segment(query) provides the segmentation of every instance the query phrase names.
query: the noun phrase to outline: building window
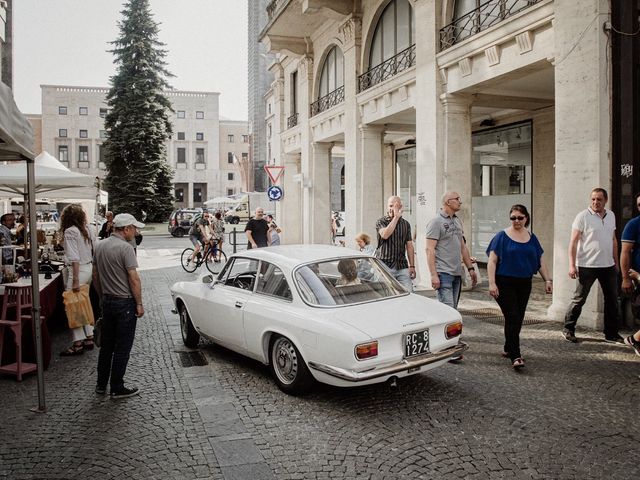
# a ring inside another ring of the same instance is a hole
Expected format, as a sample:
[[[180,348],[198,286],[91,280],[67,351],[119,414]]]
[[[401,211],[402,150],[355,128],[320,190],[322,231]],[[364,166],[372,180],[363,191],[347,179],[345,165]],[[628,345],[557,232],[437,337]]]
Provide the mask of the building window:
[[[202,189],[200,188],[194,187],[193,192],[193,202],[197,204],[198,204],[202,202]]]
[[[185,132],[177,132],[177,140],[185,140]]]
[[[230,134],[228,136],[228,143],[234,143],[234,135]]]
[[[196,111],[196,119],[204,119],[204,112],[202,111]]]
[[[62,138],[66,138],[67,136],[67,129],[59,129],[59,133],[58,136]]]
[[[101,118],[105,118],[108,112],[108,109],[106,108],[100,108],[99,111],[99,115]]]
[[[244,143],[248,143],[249,141],[249,135],[242,135],[242,142]]]
[[[324,61],[321,72],[318,98],[323,97],[341,87],[344,86],[344,58],[341,49],[336,46],[334,46],[329,52]]]
[[[234,179],[234,173],[232,172],[228,172],[228,179],[229,181],[233,181]]]
[[[232,188],[227,188],[227,196],[231,196],[234,195],[234,189]]]
[[[268,103],[268,114],[270,115],[272,112],[272,108],[271,103]]]
[[[393,57],[397,54],[413,45],[415,37],[415,26],[413,10],[408,0],[392,0],[384,10],[378,21],[372,40],[369,59],[369,69],[374,67]]]
[[[242,155],[242,158],[243,162],[248,161],[248,152],[244,152],[240,155]]]
[[[59,115],[67,115],[67,107],[65,106],[60,106],[58,107],[59,113]]]
[[[177,148],[177,163],[186,163],[186,149],[181,147],[179,148]]]
[[[89,160],[89,147],[87,146],[79,146],[79,152],[78,150],[79,155],[78,160],[80,162],[88,162]]]
[[[234,162],[234,154],[232,152],[228,152],[228,164],[233,164]]]
[[[292,116],[298,113],[297,102],[298,101],[297,96],[298,88],[297,84],[298,78],[298,72],[296,71],[291,74],[291,99],[290,112]]]
[[[176,202],[180,202],[180,203],[184,202],[184,189],[182,188],[176,188],[175,191],[175,196]]]
[[[103,139],[107,138],[107,135],[106,130],[100,130],[100,131],[99,135],[101,139]]]
[[[179,110],[177,112],[177,118],[182,119],[186,118],[185,117],[185,111]]]
[[[62,145],[58,147],[58,158],[61,162],[66,163],[70,162],[69,161],[69,153],[68,146],[64,145]]]
[[[102,144],[100,145],[98,145],[99,163],[99,168],[104,169],[105,161],[105,149]]]
[[[268,138],[271,138],[272,134],[272,125],[270,124],[268,124],[267,128],[268,134]]]
[[[88,138],[88,131],[86,130],[81,129],[80,131],[79,129],[79,137],[82,138]]]
[[[88,115],[88,107],[84,107],[82,106],[80,107],[79,108],[79,115],[84,116]]]
[[[204,134],[201,132],[197,132],[196,135],[196,140],[199,141],[203,141],[204,139]]]
[[[196,163],[204,164],[205,162],[205,149],[203,148],[196,148],[196,160],[195,158]]]

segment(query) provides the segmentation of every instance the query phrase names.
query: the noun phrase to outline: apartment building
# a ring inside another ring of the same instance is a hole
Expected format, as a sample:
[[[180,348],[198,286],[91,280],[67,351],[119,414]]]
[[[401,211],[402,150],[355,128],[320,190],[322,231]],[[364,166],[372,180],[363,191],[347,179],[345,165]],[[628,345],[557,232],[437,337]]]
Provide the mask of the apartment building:
[[[223,194],[225,196],[233,195],[242,192],[251,191],[252,178],[251,163],[249,158],[250,150],[250,136],[248,133],[248,121],[240,121],[220,119],[219,154],[219,168],[224,181],[226,179]]]
[[[226,153],[223,159],[220,148],[220,136],[228,137],[227,128],[232,128],[232,134],[240,138],[247,135],[247,122],[227,122],[221,127],[218,108],[219,92],[168,91],[167,95],[174,111],[171,115],[173,134],[167,145],[167,161],[174,171],[175,208],[201,206],[207,199],[227,194],[231,190],[237,193],[241,189],[240,174],[237,166],[226,162]],[[104,119],[108,111],[106,100],[108,88],[52,85],[42,85],[42,114],[40,123],[42,148],[55,156],[72,170],[98,177],[104,177],[105,171],[103,143],[106,138]],[[242,149],[237,151],[241,155]]]
[[[611,93],[610,71],[616,72],[615,53],[621,42],[611,21],[626,21],[624,31],[632,33],[639,27],[637,1],[624,6],[598,0],[440,0],[298,1],[273,0],[266,9],[270,19],[260,37],[277,59],[270,67],[275,79],[265,97],[267,129],[273,130],[267,137],[277,163],[284,166],[284,198],[277,213],[289,239],[310,243],[328,243],[330,210],[336,190],[343,189],[347,236],[363,232],[374,234],[375,220],[383,214],[386,197],[394,193],[403,199],[406,217],[415,229],[419,284],[431,285],[425,257],[425,226],[438,211],[442,194],[450,189],[460,192],[463,202],[462,217],[469,249],[481,261],[486,260],[485,249],[494,233],[507,226],[509,205],[523,203],[532,211],[532,228],[544,246],[547,263],[553,266],[555,285],[550,317],[561,318],[573,291],[573,281],[565,274],[568,267],[567,247],[575,213],[588,206],[589,192],[597,186],[613,189],[613,205],[622,223],[633,215],[631,195],[640,185],[636,174],[633,178],[634,148],[628,147],[625,159],[611,157],[616,152],[615,101],[630,111],[634,95],[627,92],[626,103]],[[580,320],[598,327],[602,320],[601,300],[593,295]],[[343,154],[344,172],[338,185],[331,174]],[[637,111],[635,129],[620,138],[637,138]],[[638,84],[638,73],[626,86]],[[631,10],[623,15],[614,10]]]

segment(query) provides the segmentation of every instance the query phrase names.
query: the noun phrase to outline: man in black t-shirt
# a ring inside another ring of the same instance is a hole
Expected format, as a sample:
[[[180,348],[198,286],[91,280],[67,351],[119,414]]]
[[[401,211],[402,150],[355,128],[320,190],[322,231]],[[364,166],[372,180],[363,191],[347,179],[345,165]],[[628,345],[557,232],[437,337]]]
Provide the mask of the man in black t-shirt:
[[[245,230],[248,241],[247,249],[248,249],[270,246],[270,240],[267,234],[269,228],[269,224],[264,218],[264,211],[262,207],[258,207],[253,218],[248,221]]]
[[[200,252],[201,246],[205,244],[208,240],[206,229],[210,224],[209,219],[209,213],[205,211],[200,218],[195,221],[189,231],[189,237],[191,241],[194,246],[194,251],[192,255],[191,261],[193,261],[196,255]]]

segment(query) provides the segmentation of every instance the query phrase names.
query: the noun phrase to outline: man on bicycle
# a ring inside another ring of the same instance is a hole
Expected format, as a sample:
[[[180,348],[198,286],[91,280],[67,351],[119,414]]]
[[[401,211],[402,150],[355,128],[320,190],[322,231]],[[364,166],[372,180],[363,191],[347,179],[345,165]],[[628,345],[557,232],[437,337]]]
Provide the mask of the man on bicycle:
[[[195,257],[199,254],[201,248],[205,246],[208,241],[207,228],[210,224],[209,219],[209,213],[205,210],[201,217],[194,222],[189,232],[189,237],[194,247],[194,251],[191,257],[191,261],[194,261]]]

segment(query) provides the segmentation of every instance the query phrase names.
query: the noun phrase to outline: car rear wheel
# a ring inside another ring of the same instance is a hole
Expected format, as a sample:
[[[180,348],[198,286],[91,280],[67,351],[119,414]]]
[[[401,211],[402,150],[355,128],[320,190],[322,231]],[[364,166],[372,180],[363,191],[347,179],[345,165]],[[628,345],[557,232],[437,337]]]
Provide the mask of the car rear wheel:
[[[240,221],[239,217],[233,217],[230,223],[233,224],[239,224],[240,222]]]
[[[190,348],[195,348],[199,344],[200,336],[193,326],[190,317],[184,304],[182,304],[179,309],[180,325],[181,329],[181,333],[184,345]]]
[[[279,388],[286,393],[293,395],[298,395],[307,392],[313,384],[313,378],[305,362],[297,348],[288,338],[281,336],[275,336],[271,339],[270,346],[270,368],[275,381]]]
[[[176,237],[183,237],[185,234],[185,230],[181,228],[177,228],[174,232],[173,235]]]

